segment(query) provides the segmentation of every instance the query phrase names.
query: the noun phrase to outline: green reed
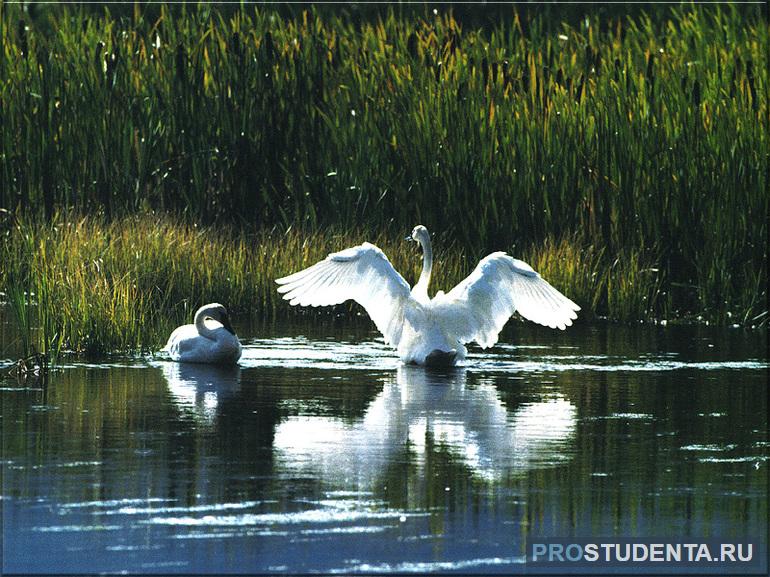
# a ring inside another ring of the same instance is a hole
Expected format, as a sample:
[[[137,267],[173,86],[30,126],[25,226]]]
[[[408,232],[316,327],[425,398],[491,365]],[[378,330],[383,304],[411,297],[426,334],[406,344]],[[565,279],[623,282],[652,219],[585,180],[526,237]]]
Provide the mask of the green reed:
[[[766,313],[768,181],[768,26],[757,7],[693,7],[672,9],[658,15],[607,19],[590,16],[574,27],[542,16],[512,16],[493,29],[466,28],[445,10],[423,16],[388,14],[359,22],[343,13],[306,8],[288,17],[268,8],[248,6],[225,13],[205,4],[146,16],[138,5],[130,18],[57,6],[32,19],[19,5],[2,5],[3,164],[0,204],[21,214],[51,217],[63,209],[115,218],[141,210],[183,214],[186,220],[249,231],[410,230],[418,221],[475,257],[504,246],[529,254],[549,239],[571,239],[570,247],[593,247],[591,279],[598,314],[631,319],[632,311],[666,317],[702,316],[715,321],[749,324]],[[621,285],[613,275],[640,265],[632,284]],[[125,285],[126,297],[152,298]]]
[[[9,304],[17,319],[25,353],[34,349],[55,355],[62,351],[92,354],[157,350],[174,327],[190,321],[195,310],[206,302],[223,302],[236,317],[256,315],[263,318],[330,314],[334,308],[308,309],[290,307],[276,290],[275,279],[315,263],[330,253],[369,240],[378,244],[409,283],[415,283],[421,268],[421,255],[416,245],[403,240],[405,231],[389,231],[372,236],[362,231],[302,233],[294,229],[238,235],[212,227],[201,227],[170,218],[147,215],[114,219],[90,216],[76,218],[56,214],[50,221],[18,220],[5,232],[0,252],[4,266],[0,274],[0,286],[5,287]],[[602,312],[620,320],[647,318],[654,309],[650,300],[660,291],[656,276],[645,277],[631,290],[608,299],[621,287],[635,284],[640,264],[638,259],[604,272],[601,251],[579,246],[575,239],[551,240],[523,255],[553,284],[584,307],[583,318],[591,318]],[[460,248],[438,236],[435,241],[435,264],[432,291],[448,290],[470,273],[482,256]],[[347,315],[358,305],[342,305]]]

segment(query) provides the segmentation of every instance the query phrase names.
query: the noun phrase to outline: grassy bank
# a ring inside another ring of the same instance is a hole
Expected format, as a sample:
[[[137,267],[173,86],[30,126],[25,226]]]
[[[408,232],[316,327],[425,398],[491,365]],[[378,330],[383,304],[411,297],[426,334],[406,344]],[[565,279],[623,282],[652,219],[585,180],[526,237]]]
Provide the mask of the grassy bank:
[[[419,221],[440,234],[445,244],[474,258],[503,247],[536,261],[547,276],[575,286],[597,313],[621,319],[700,316],[720,323],[747,323],[766,311],[768,204],[768,25],[757,6],[661,8],[655,17],[588,17],[571,26],[534,10],[519,18],[512,9],[496,28],[477,29],[459,24],[448,11],[353,19],[341,11],[298,9],[293,15],[251,5],[221,13],[214,6],[154,7],[152,16],[136,3],[131,17],[59,6],[30,15],[19,5],[2,4],[2,181],[0,205],[34,223],[39,242],[65,226],[53,218],[60,211],[105,215],[87,222],[116,236],[142,233],[124,216],[138,211],[180,215],[181,220],[235,230],[201,250],[224,250],[258,276],[267,275],[240,245],[241,232],[260,242],[279,242],[271,230],[301,230],[311,234],[319,254],[368,237],[355,231],[408,231]],[[119,282],[130,268],[111,273],[109,291],[125,290],[124,298],[181,313],[181,303],[209,297],[209,285],[195,283],[160,260],[157,279]],[[81,326],[85,346],[110,349],[154,341],[142,335],[107,338]],[[246,289],[226,289],[220,298],[253,309],[272,301],[265,291],[257,302]],[[195,235],[189,227],[173,224],[168,234]]]
[[[16,222],[5,231],[0,255],[5,266],[0,273],[0,284],[20,326],[24,348],[56,353],[62,350],[95,354],[117,351],[128,352],[159,349],[174,326],[188,322],[199,305],[216,300],[225,304],[237,315],[255,314],[272,318],[306,314],[329,314],[329,308],[314,312],[293,308],[279,298],[274,279],[314,263],[332,252],[368,240],[376,242],[410,283],[415,282],[422,262],[416,245],[402,241],[405,231],[393,231],[372,236],[360,232],[303,234],[294,230],[239,236],[212,228],[201,228],[172,219],[147,215],[107,221],[100,217],[58,218],[46,223]],[[559,288],[584,307],[586,319],[602,311],[619,320],[649,318],[660,304],[660,276],[639,271],[641,255],[634,254],[606,270],[598,252],[569,240],[553,241],[522,255]],[[436,239],[433,290],[447,290],[464,278],[484,255],[465,251],[440,237]]]

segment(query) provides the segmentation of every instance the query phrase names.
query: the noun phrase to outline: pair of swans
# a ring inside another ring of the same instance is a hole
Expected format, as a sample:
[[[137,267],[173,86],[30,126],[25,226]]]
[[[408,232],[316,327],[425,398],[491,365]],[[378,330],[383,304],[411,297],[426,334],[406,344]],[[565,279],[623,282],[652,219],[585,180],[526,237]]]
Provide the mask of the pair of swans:
[[[277,280],[278,290],[291,305],[310,306],[329,306],[353,300],[363,306],[388,344],[394,347],[403,363],[431,366],[452,366],[462,361],[468,353],[465,344],[476,341],[483,349],[494,345],[502,328],[514,312],[538,324],[562,330],[576,319],[580,307],[555,289],[527,264],[502,252],[495,252],[482,259],[472,273],[447,294],[440,290],[431,300],[427,293],[433,266],[433,255],[428,229],[418,224],[407,238],[418,243],[422,247],[423,267],[418,281],[412,289],[378,247],[367,242],[330,255],[313,266]],[[236,362],[240,356],[240,345],[231,328],[214,315],[223,312],[221,305],[207,305],[196,313],[195,325],[187,325],[176,330],[166,346],[174,360],[201,362]],[[202,333],[206,316],[222,323],[223,331]],[[174,359],[174,349],[185,350],[187,354]]]

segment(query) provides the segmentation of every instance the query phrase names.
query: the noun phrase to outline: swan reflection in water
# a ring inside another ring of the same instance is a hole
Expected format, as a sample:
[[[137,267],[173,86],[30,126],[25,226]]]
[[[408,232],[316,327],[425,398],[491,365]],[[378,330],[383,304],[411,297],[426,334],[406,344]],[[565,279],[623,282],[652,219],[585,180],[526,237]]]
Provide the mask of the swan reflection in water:
[[[237,365],[227,366],[186,363],[164,362],[162,366],[162,371],[168,385],[168,389],[173,400],[182,413],[189,415],[197,422],[208,426],[212,425],[216,416],[218,406],[223,400],[240,392],[241,386],[241,368]]]
[[[575,406],[562,395],[555,393],[534,402],[523,403],[511,412],[502,402],[494,385],[481,382],[466,387],[466,369],[458,368],[442,373],[431,372],[419,367],[400,366],[395,376],[369,406],[362,420],[354,422],[326,416],[293,416],[277,425],[274,440],[274,455],[284,469],[318,474],[327,481],[357,482],[362,489],[372,485],[394,459],[408,459],[422,470],[436,446],[448,451],[452,458],[469,469],[474,477],[490,481],[520,475],[532,469],[556,466],[568,460],[574,440],[577,414]]]

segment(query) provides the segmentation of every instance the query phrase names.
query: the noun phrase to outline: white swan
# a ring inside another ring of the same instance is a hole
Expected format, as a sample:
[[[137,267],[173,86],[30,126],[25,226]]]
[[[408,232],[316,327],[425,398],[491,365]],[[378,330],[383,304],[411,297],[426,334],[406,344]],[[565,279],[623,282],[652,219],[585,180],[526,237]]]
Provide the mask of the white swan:
[[[194,324],[183,325],[174,330],[170,336],[166,345],[162,350],[168,352],[172,360],[182,362],[221,364],[235,364],[241,356],[242,348],[229,319],[227,311],[223,305],[216,303],[211,303],[198,308],[194,318]]]
[[[330,255],[324,260],[310,267],[276,281],[281,285],[278,289],[292,305],[313,306],[333,305],[352,299],[363,306],[389,344],[395,347],[402,362],[430,365],[452,365],[463,360],[467,352],[464,344],[475,340],[483,349],[494,345],[503,326],[516,310],[525,318],[546,326],[562,329],[572,324],[580,307],[555,289],[527,264],[502,252],[495,252],[481,260],[473,272],[446,295],[440,290],[432,300],[427,294],[433,261],[428,229],[418,224],[407,238],[420,244],[423,251],[423,270],[413,289],[393,267],[384,253],[376,246],[366,243]]]

